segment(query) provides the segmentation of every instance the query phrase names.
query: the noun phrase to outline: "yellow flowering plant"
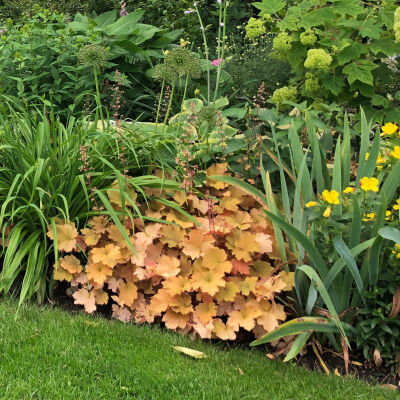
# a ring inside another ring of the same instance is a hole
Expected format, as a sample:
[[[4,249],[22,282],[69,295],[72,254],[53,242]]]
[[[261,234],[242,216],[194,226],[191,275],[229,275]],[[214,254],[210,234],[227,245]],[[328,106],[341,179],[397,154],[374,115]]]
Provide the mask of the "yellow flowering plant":
[[[313,333],[318,335],[322,328],[315,321],[314,306],[325,309],[331,315],[334,322],[330,330],[323,326],[324,332],[330,331],[329,341],[336,350],[340,351],[338,334],[347,344],[352,331],[345,328],[357,317],[350,307],[362,307],[367,301],[365,294],[366,289],[375,286],[378,282],[381,251],[383,244],[397,240],[396,231],[400,236],[399,212],[392,211],[400,206],[396,200],[400,193],[400,161],[393,159],[381,168],[385,141],[381,137],[379,128],[374,131],[361,108],[360,141],[357,168],[352,168],[354,161],[349,123],[345,120],[343,133],[338,137],[333,156],[333,168],[328,167],[332,162],[329,155],[322,147],[311,119],[305,116],[305,124],[310,148],[305,150],[293,123],[288,130],[288,144],[291,150],[291,160],[283,166],[274,125],[270,124],[275,147],[277,164],[280,170],[281,184],[278,194],[279,204],[275,199],[269,175],[265,170],[262,161],[260,167],[264,182],[265,195],[247,183],[236,181],[237,185],[250,193],[264,205],[267,218],[273,222],[282,260],[289,259],[283,242],[286,235],[289,239],[291,253],[296,261],[292,267],[295,272],[296,292],[297,297],[294,306],[300,318],[283,324],[275,331],[256,341],[254,345],[277,340],[291,334],[295,325],[298,333],[291,351],[285,360],[295,357]],[[295,183],[295,192],[291,202],[285,174]],[[232,184],[235,178],[214,177]],[[305,317],[309,325],[305,326]]]

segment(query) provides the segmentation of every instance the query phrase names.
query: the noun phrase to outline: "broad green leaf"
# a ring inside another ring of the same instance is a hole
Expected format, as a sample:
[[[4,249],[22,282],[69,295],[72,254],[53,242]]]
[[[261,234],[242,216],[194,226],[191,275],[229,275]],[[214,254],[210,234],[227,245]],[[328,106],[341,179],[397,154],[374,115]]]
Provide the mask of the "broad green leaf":
[[[350,63],[343,68],[343,73],[347,75],[348,83],[352,84],[357,80],[372,86],[374,81],[373,76],[371,72],[379,66],[367,60],[358,60],[360,61]]]
[[[308,340],[311,335],[312,332],[301,332],[297,337],[293,343],[288,354],[286,356],[283,362],[287,362],[291,360],[297,356],[304,347]]]
[[[296,335],[300,334],[304,332],[334,332],[338,330],[334,321],[330,319],[321,317],[306,317],[298,318],[284,323],[280,325],[277,329],[269,333],[263,337],[250,343],[250,346],[256,346],[281,339],[282,338],[292,335]]]
[[[274,14],[280,11],[285,7],[285,3],[281,0],[264,0],[261,2],[256,2],[252,3],[254,7],[255,7],[260,10],[260,15],[267,14]]]
[[[143,9],[138,11],[129,13],[128,15],[122,17],[112,24],[105,27],[104,31],[107,35],[114,36],[130,35],[132,33],[137,29],[137,22],[141,19],[144,14]]]
[[[400,230],[396,228],[392,227],[386,227],[379,230],[378,233],[381,237],[385,239],[390,240],[398,244],[400,244]]]

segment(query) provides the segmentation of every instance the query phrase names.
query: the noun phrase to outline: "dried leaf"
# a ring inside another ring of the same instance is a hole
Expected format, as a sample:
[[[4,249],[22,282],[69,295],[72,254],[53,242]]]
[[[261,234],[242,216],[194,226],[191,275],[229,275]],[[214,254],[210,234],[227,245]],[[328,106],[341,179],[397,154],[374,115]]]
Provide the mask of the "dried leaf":
[[[392,319],[396,318],[400,311],[400,287],[396,289],[394,294],[393,295],[393,302],[391,311],[388,317],[391,319]]]
[[[184,347],[174,346],[172,346],[173,349],[184,354],[196,359],[202,359],[207,357],[204,353],[199,351]]]
[[[383,361],[380,351],[377,349],[375,349],[373,353],[373,357],[375,365],[378,367],[380,367],[382,365]]]

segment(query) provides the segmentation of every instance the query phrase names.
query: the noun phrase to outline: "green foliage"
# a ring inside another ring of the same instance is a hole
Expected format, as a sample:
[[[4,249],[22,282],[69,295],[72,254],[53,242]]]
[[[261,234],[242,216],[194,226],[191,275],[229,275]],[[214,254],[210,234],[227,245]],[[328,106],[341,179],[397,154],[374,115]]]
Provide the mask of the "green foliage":
[[[95,90],[96,82],[93,72],[94,60],[99,73],[100,91],[105,91],[105,80],[115,81],[115,68],[119,69],[122,82],[126,89],[125,94],[132,99],[126,103],[125,114],[136,117],[144,112],[150,115],[155,96],[152,90],[154,84],[145,73],[156,59],[162,57],[162,50],[167,47],[179,36],[179,32],[169,32],[152,26],[138,23],[144,12],[131,13],[127,16],[117,19],[117,12],[113,11],[100,15],[93,19],[78,13],[73,21],[69,22],[64,15],[41,9],[33,18],[27,18],[20,24],[14,24],[9,20],[0,39],[0,65],[2,85],[1,89],[3,93],[18,97],[27,103],[36,103],[40,107],[43,100],[50,101],[56,113],[61,113],[65,116],[71,111],[80,112],[94,101],[92,94]]]
[[[275,29],[278,34],[274,41],[274,51],[277,58],[288,60],[294,74],[293,85],[297,86],[301,95],[311,103],[318,97],[326,104],[334,102],[357,108],[361,105],[364,109],[367,116],[380,123],[384,120],[397,120],[400,116],[398,112],[398,83],[397,62],[390,58],[400,52],[400,45],[394,40],[394,15],[396,4],[395,0],[384,1],[374,1],[366,7],[363,0],[311,1],[302,1],[292,5],[287,5],[281,0],[265,1],[252,4],[260,10],[260,17],[267,13],[275,17]],[[320,84],[318,90],[310,90],[310,83],[306,75],[311,70]]]
[[[227,46],[224,68],[230,75],[231,79],[227,80],[225,87],[228,92],[232,104],[237,103],[239,99],[244,99],[251,101],[256,94],[261,84],[264,83],[264,97],[270,97],[275,89],[288,84],[290,75],[290,68],[287,62],[277,60],[272,55],[272,39],[271,35],[266,35],[262,36],[258,36],[255,41],[244,37],[237,39],[231,37]]]

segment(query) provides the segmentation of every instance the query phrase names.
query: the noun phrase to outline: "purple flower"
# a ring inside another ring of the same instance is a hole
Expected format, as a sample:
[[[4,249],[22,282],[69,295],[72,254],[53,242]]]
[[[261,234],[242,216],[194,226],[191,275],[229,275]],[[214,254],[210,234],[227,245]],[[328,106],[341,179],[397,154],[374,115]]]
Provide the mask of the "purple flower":
[[[127,16],[128,14],[128,12],[126,10],[126,5],[125,1],[121,1],[121,7],[120,16]]]

